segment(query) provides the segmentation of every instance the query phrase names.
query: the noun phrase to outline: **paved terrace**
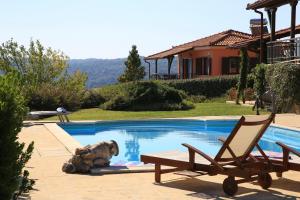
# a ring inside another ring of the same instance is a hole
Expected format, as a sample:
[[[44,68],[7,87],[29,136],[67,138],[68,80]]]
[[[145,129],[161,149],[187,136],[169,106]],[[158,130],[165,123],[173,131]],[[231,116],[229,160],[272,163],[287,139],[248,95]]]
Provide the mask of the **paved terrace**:
[[[69,159],[76,144],[72,143],[66,146],[63,141],[67,141],[69,138],[59,138],[48,126],[41,123],[30,126],[24,127],[20,134],[20,140],[26,143],[33,141],[35,142],[35,148],[33,156],[27,167],[31,174],[31,178],[36,180],[35,190],[31,192],[32,200],[57,200],[61,199],[66,200],[122,199],[135,199],[139,200],[146,199],[216,199],[227,199],[222,190],[222,182],[225,177],[220,175],[212,177],[204,176],[197,178],[187,178],[172,174],[167,174],[162,176],[162,184],[158,185],[154,183],[154,173],[148,173],[122,174],[98,175],[88,175],[66,174],[61,171],[62,163]],[[255,183],[247,183],[239,185],[239,191],[236,197],[243,199],[300,199],[300,172],[289,172],[284,174],[284,178],[279,179],[274,176],[273,186],[267,191],[263,190]],[[278,115],[276,121],[278,125],[300,128],[300,116],[292,115]],[[205,117],[211,119],[215,117]]]

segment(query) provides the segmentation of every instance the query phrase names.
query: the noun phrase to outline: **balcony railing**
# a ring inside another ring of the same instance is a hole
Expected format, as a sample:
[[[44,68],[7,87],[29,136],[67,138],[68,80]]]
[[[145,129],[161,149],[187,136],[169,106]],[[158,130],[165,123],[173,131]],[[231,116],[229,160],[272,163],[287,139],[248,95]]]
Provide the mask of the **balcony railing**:
[[[158,73],[160,74],[151,74],[150,79],[153,80],[168,80],[185,79],[196,79],[200,78],[201,79],[205,79],[213,77],[212,75],[201,75],[193,73],[185,74],[170,74],[170,75],[162,73]],[[226,75],[220,75],[222,76],[226,76],[235,75],[233,74],[230,74]]]
[[[298,59],[300,59],[300,38],[294,38],[296,39],[292,39],[280,40],[276,41],[267,43],[267,61],[269,64],[287,61]]]

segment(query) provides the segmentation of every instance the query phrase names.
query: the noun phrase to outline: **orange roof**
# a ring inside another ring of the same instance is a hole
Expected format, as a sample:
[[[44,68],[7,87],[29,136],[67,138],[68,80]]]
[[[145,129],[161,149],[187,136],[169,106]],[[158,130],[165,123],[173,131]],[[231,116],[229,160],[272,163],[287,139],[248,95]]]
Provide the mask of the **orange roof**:
[[[230,47],[235,48],[247,47],[254,44],[259,42],[260,40],[260,36],[258,36],[239,42],[238,42],[234,44],[230,45]],[[288,37],[290,34],[291,29],[289,28],[285,28],[287,29],[282,29],[278,31],[275,32],[275,37],[278,39],[286,37]],[[271,34],[265,34],[263,37],[264,40],[266,41],[270,40]],[[295,32],[296,34],[300,34],[300,24],[295,27]]]
[[[173,47],[172,48],[162,52],[151,55],[145,58],[147,60],[153,60],[165,58],[176,55],[183,52],[191,50],[198,47],[202,47],[223,46],[227,46],[232,45],[235,43],[243,41],[252,38],[251,34],[241,32],[233,30],[229,30],[219,33],[206,37],[197,40]]]

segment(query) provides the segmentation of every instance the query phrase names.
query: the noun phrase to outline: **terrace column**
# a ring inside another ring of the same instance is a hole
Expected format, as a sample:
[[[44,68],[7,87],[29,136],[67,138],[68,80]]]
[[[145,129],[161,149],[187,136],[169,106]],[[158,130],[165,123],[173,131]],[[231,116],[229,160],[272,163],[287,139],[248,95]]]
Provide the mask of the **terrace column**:
[[[168,60],[168,77],[170,80],[170,75],[172,63],[174,58],[174,56],[169,57],[167,58]]]
[[[290,51],[291,57],[291,61],[294,58],[295,54],[295,47],[294,45],[296,41],[294,40],[295,38],[295,33],[296,17],[296,9],[298,1],[293,1],[291,4],[291,29],[290,34],[291,42],[290,40],[291,44],[291,48]]]
[[[155,62],[155,74],[156,80],[158,78],[158,74],[157,76],[158,70],[158,59],[156,59]]]
[[[271,11],[271,41],[275,41],[276,40],[275,36],[276,37],[275,33],[276,31],[276,14],[277,8],[272,8]]]
[[[290,35],[291,39],[294,39],[295,37],[295,33],[296,17],[296,9],[298,2],[299,1],[293,1],[291,4],[291,30]]]

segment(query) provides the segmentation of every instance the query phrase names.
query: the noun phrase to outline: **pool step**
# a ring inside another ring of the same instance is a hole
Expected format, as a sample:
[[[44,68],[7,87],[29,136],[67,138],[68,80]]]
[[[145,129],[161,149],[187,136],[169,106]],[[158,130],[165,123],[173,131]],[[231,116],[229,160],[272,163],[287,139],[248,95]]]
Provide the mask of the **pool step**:
[[[184,171],[180,171],[173,173],[175,174],[185,176],[192,178],[194,177],[201,176],[208,174],[207,172],[197,171],[197,172],[186,170],[182,170]]]

